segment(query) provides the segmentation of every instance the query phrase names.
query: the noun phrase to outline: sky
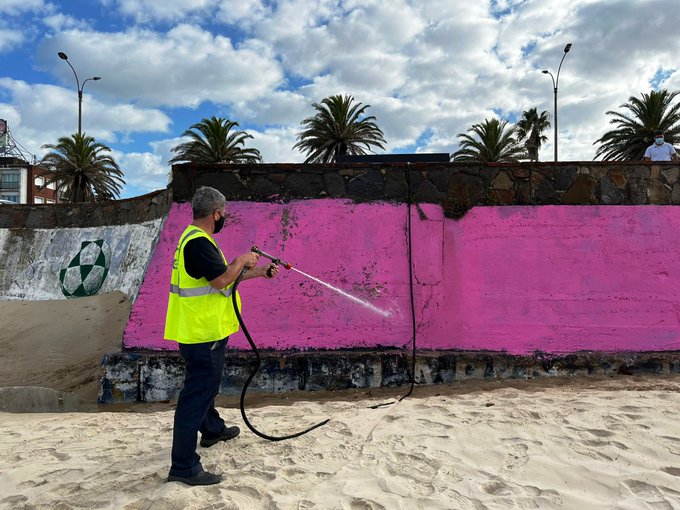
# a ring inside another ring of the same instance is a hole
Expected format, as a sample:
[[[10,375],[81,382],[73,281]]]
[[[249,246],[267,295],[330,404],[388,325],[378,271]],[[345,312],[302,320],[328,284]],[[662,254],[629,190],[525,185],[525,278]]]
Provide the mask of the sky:
[[[609,129],[607,110],[616,110],[631,97],[655,89],[679,90],[680,11],[675,0],[100,0],[0,0],[0,118],[6,119],[13,137],[38,160],[44,154],[43,145],[77,132],[78,104],[74,72],[56,53],[65,52],[81,80],[100,75],[101,79],[83,84],[82,130],[110,148],[127,181],[121,197],[131,197],[167,187],[171,149],[182,141],[182,132],[210,115],[229,118],[254,137],[247,145],[259,149],[266,163],[302,162],[305,155],[293,149],[302,119],[314,115],[312,104],[334,94],[348,94],[366,106],[386,136],[385,153],[456,152],[459,134],[487,118],[498,117],[515,123],[524,111],[533,107],[553,113],[553,83],[543,68],[556,74],[566,43],[574,44],[562,63],[558,85],[558,148],[560,161],[592,160],[597,146],[592,144]],[[552,127],[540,153],[540,160],[553,160]]]

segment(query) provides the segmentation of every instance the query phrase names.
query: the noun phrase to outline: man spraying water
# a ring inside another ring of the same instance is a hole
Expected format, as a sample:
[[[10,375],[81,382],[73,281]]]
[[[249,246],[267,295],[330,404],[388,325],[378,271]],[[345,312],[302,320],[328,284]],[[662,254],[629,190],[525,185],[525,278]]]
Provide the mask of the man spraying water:
[[[193,220],[180,237],[174,257],[164,339],[179,342],[180,354],[185,362],[186,369],[184,385],[179,396],[174,418],[172,460],[168,481],[176,481],[191,485],[209,485],[221,482],[221,476],[205,471],[196,452],[197,434],[201,432],[201,446],[206,447],[235,438],[241,432],[237,426],[227,427],[214,406],[214,400],[218,393],[222,378],[226,344],[230,335],[238,331],[239,327],[234,306],[241,308],[238,293],[231,300],[232,286],[244,268],[249,268],[243,280],[258,277],[273,278],[279,270],[274,262],[256,268],[259,255],[253,251],[240,255],[229,264],[212,236],[222,229],[226,216],[226,199],[217,189],[201,186],[192,199]]]

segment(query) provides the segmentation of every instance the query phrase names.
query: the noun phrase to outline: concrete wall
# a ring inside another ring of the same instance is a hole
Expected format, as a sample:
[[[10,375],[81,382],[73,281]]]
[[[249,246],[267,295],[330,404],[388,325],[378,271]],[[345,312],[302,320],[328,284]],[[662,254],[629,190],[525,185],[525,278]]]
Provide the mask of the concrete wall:
[[[161,230],[171,199],[169,190],[131,200],[110,202],[99,204],[74,204],[7,206],[0,207],[0,300],[46,300],[85,296],[122,290],[133,302],[141,285],[146,268]]]
[[[583,350],[606,351],[655,351],[680,349],[680,273],[673,261],[673,255],[680,247],[680,210],[675,207],[647,206],[547,206],[537,207],[475,208],[461,221],[446,223],[444,256],[447,290],[440,298],[445,312],[432,329],[432,336],[438,339],[450,334],[455,348],[505,350],[511,353],[545,352],[562,353]]]
[[[646,206],[543,206],[475,207],[461,220],[446,218],[442,205],[424,204],[412,208],[413,263],[419,348],[442,350],[489,350],[520,354],[535,352],[566,353],[584,350],[613,351],[680,350],[680,272],[674,268],[673,256],[680,248],[680,210],[674,207]],[[229,259],[255,245],[294,264],[298,268],[392,313],[388,319],[336,294],[294,272],[285,272],[275,281],[258,280],[243,283],[244,317],[260,347],[280,350],[402,347],[411,340],[406,233],[406,204],[379,202],[358,204],[348,200],[322,199],[286,203],[229,202],[227,227],[216,237]],[[176,345],[162,339],[172,256],[180,233],[191,219],[189,204],[173,204],[124,335],[124,345],[129,348],[174,349]],[[240,349],[248,346],[240,333],[229,344]]]
[[[677,164],[654,165],[589,163],[500,165],[227,165],[201,168],[187,164],[174,168],[173,198],[167,190],[132,200],[93,204],[42,206],[11,206],[0,209],[0,299],[54,299],[94,292],[124,291],[135,302],[124,336],[124,347],[136,349],[173,350],[177,346],[162,339],[172,255],[179,235],[191,218],[188,200],[198,185],[215,185],[229,197],[229,221],[217,238],[229,259],[247,250],[254,244],[293,263],[296,267],[391,313],[389,318],[373,312],[292,271],[284,271],[275,281],[257,280],[243,283],[244,316],[260,347],[278,350],[403,348],[411,339],[405,199],[410,195],[418,199],[412,210],[414,289],[419,348],[441,350],[487,350],[521,354],[539,351],[561,354],[584,350],[611,351],[680,350],[679,274],[671,260],[680,247],[678,207],[642,204],[674,204],[680,201]],[[232,340],[232,347],[248,347],[239,333]]]
[[[93,227],[85,228],[0,230],[0,300],[40,300],[63,299],[121,290],[133,301],[141,285],[149,257],[162,224],[162,218],[134,225]],[[85,251],[97,251],[91,255]],[[101,247],[92,243],[101,242]]]

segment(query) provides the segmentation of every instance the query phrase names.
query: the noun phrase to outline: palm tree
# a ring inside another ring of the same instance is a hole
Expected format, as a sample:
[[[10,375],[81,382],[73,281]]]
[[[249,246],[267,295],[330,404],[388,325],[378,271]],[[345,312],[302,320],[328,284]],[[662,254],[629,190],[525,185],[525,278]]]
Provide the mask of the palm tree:
[[[487,119],[482,124],[475,124],[467,131],[473,133],[477,138],[465,133],[459,134],[461,148],[452,155],[452,161],[461,162],[517,162],[527,154],[515,138],[515,127],[507,127],[507,120]]]
[[[542,144],[548,140],[547,136],[541,134],[551,126],[550,117],[547,111],[544,111],[539,115],[535,107],[523,112],[522,118],[517,122],[516,126],[517,142],[522,141],[526,139],[525,146],[527,150],[528,156],[531,161],[538,161],[538,152]]]
[[[631,96],[626,103],[619,106],[627,112],[606,111],[606,114],[611,116],[610,124],[616,125],[616,129],[607,132],[593,144],[600,143],[595,155],[595,159],[601,156],[603,160],[641,160],[647,147],[653,142],[655,130],[661,130],[665,132],[665,141],[672,144],[680,140],[680,103],[670,105],[679,92],[669,92],[665,90],[656,91],[652,90],[649,94],[642,93],[640,98]]]
[[[312,104],[317,114],[305,119],[300,123],[306,128],[297,135],[297,143],[292,147],[308,154],[305,163],[334,162],[338,155],[362,155],[371,150],[371,145],[384,149],[385,138],[382,131],[376,123],[374,115],[361,118],[369,105],[353,104],[354,100],[352,96],[333,95],[326,98],[319,103]]]
[[[46,183],[56,183],[60,196],[64,196],[70,202],[102,201],[118,198],[124,184],[123,173],[113,158],[105,152],[110,152],[111,148],[96,142],[94,138],[83,134],[74,134],[69,137],[59,137],[57,144],[45,144],[41,148],[51,150],[42,158],[41,165],[51,169],[53,174]]]
[[[183,132],[182,136],[188,137],[190,141],[181,143],[170,150],[178,154],[168,162],[173,163],[181,162],[202,163],[261,163],[261,154],[257,149],[245,147],[245,141],[253,137],[245,132],[235,129],[239,127],[239,123],[223,118],[213,116],[209,119],[205,118],[198,123]]]

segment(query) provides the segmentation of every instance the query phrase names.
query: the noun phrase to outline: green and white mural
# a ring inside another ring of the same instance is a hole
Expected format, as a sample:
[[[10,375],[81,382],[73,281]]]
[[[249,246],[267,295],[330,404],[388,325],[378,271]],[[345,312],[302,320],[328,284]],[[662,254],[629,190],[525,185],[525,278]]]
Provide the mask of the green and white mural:
[[[90,296],[97,294],[101,288],[108,274],[111,260],[111,249],[107,242],[100,240],[83,242],[80,249],[67,266],[60,273],[61,290],[67,298]]]
[[[159,218],[140,223],[79,228],[29,229],[0,229],[0,300],[48,300],[81,297],[121,290],[134,302],[144,277],[145,272],[165,218]]]

